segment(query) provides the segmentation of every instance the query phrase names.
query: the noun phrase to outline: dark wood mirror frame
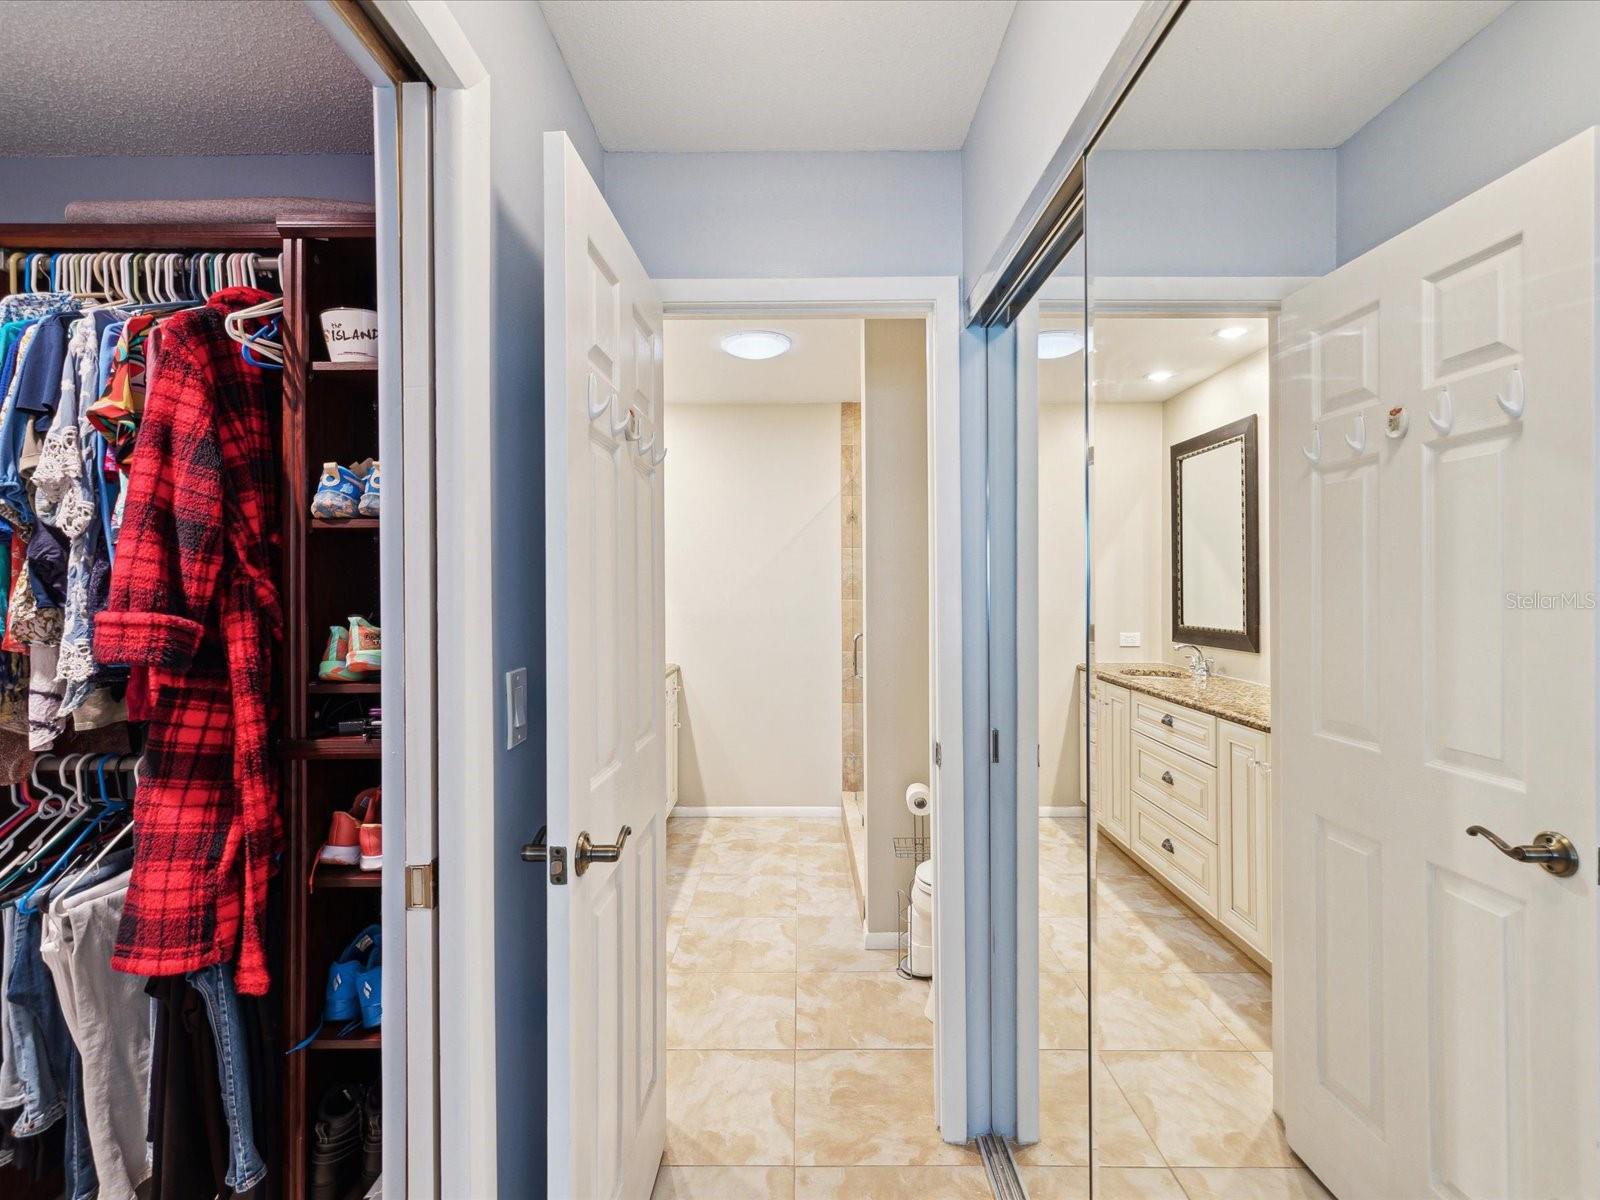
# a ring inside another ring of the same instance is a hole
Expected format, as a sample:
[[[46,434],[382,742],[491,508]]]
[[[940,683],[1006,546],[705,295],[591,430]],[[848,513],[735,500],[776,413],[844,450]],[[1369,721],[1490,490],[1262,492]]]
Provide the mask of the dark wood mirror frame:
[[[1171,543],[1172,641],[1260,653],[1259,516],[1257,445],[1257,415],[1252,415],[1174,445],[1170,449],[1171,491],[1170,533]],[[1183,612],[1181,523],[1182,511],[1182,487],[1181,464],[1184,459],[1236,440],[1243,443],[1244,630],[1229,630],[1184,624]]]

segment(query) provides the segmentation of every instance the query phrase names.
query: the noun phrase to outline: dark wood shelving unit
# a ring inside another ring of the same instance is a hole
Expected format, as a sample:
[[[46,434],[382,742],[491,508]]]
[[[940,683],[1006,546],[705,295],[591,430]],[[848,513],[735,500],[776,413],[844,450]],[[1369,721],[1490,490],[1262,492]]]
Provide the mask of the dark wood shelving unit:
[[[376,380],[378,369],[377,362],[361,362],[320,360],[311,362],[310,369],[314,375],[330,374],[349,375],[367,375]]]
[[[381,694],[382,684],[377,681],[366,682],[362,681],[317,681],[308,684],[307,689],[309,694],[319,696],[334,695],[374,695]]]
[[[317,890],[328,889],[376,889],[381,887],[382,878],[380,873],[362,871],[352,868],[324,866],[316,874],[315,886]]]
[[[346,533],[359,532],[376,533],[380,526],[380,520],[376,518],[357,518],[335,519],[311,518],[310,527],[313,532],[322,533],[342,532]]]

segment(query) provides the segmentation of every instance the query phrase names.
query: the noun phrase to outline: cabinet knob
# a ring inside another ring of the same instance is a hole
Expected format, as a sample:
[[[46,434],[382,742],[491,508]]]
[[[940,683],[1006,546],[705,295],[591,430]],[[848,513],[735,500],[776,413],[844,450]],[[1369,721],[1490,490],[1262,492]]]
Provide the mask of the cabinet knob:
[[[1160,719],[1162,724],[1169,728],[1173,728],[1175,723],[1173,715],[1164,713]]]
[[[1169,786],[1173,785],[1175,781],[1171,771],[1163,771],[1161,778],[1162,782]]]
[[[1174,844],[1170,838],[1164,838],[1161,844],[1161,848],[1170,854],[1175,854],[1175,849]]]

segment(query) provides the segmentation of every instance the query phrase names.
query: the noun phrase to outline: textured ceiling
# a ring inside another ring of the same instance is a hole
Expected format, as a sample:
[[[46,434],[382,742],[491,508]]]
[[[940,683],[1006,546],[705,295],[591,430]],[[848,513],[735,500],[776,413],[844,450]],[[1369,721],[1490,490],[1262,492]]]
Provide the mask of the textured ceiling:
[[[367,152],[371,146],[371,87],[299,0],[0,0],[0,156],[261,154]]]
[[[665,324],[664,365],[666,403],[737,404],[845,403],[859,401],[862,366],[863,321],[856,319],[787,319],[761,317],[745,319],[669,319]],[[720,340],[725,334],[744,329],[774,330],[790,335],[793,349],[777,358],[760,361],[741,360],[721,350]]]
[[[1014,7],[1014,0],[638,0],[602,4],[593,0],[543,0],[542,6],[604,147],[612,151],[812,151],[953,150],[961,148]]]
[[[1101,139],[1100,146],[1124,149],[1329,149],[1341,144],[1507,8],[1510,0],[1262,0],[1208,0],[1186,8]]]

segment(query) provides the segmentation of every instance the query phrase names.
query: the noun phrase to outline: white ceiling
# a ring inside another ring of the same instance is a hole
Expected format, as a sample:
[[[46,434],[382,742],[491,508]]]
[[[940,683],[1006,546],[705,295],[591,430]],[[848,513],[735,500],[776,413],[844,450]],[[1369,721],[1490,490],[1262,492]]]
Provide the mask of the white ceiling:
[[[191,155],[370,152],[372,115],[370,86],[303,4],[275,0],[6,0],[0,13],[0,156]]]
[[[1097,403],[1161,403],[1267,347],[1267,321],[1261,318],[1243,319],[1211,317],[1098,317],[1094,320],[1090,361]],[[1075,354],[1065,358],[1039,361],[1040,398],[1045,404],[1082,400],[1083,355]],[[1041,328],[1076,328],[1080,325],[1073,317],[1045,317],[1041,321]],[[1248,333],[1230,342],[1216,337],[1217,329],[1242,325]],[[1143,377],[1158,368],[1175,372],[1171,380],[1155,384]]]
[[[841,403],[860,401],[861,386],[863,323],[860,319],[711,319],[675,319],[665,322],[664,353],[665,397],[666,403],[746,404]],[[740,360],[720,348],[721,336],[742,329],[777,330],[793,338],[792,350],[776,358],[762,361]]]
[[[543,9],[604,147],[611,151],[808,151],[955,150],[962,147],[1016,0],[646,0],[603,4],[588,0],[542,0]]]
[[[1511,0],[1201,0],[1187,8],[1114,119],[1101,144],[1120,149],[1325,149],[1339,146],[1508,7]]]

